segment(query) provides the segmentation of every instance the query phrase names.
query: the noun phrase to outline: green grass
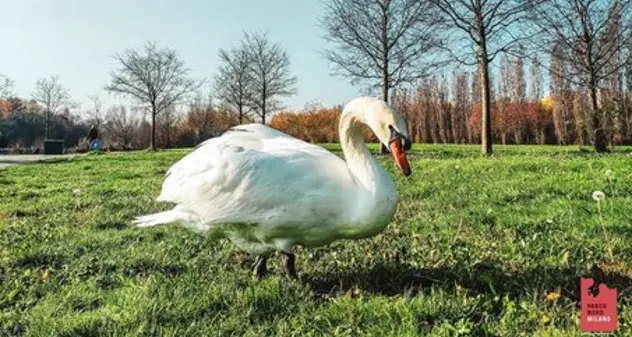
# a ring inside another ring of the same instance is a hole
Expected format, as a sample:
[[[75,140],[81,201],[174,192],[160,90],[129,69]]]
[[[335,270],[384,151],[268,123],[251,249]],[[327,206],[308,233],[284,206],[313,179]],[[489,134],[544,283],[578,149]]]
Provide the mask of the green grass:
[[[494,336],[579,336],[579,277],[599,274],[619,291],[619,335],[632,335],[632,158],[627,147],[602,157],[574,147],[497,146],[494,157],[480,157],[478,146],[415,146],[410,159],[414,174],[407,179],[396,171],[391,158],[379,157],[395,178],[402,200],[393,222],[376,238],[352,242],[343,240],[325,248],[297,250],[297,266],[302,280],[294,283],[283,276],[279,256],[270,259],[270,275],[260,283],[252,278],[249,267],[255,259],[225,241],[213,242],[176,225],[137,230],[128,224],[133,216],[166,209],[169,205],[154,202],[167,168],[190,150],[181,150],[81,156],[67,161],[17,166],[0,170],[0,336]],[[596,203],[590,196],[597,189],[606,193],[602,217],[613,247],[614,261],[609,260]],[[562,296],[554,302],[546,298],[551,290]]]

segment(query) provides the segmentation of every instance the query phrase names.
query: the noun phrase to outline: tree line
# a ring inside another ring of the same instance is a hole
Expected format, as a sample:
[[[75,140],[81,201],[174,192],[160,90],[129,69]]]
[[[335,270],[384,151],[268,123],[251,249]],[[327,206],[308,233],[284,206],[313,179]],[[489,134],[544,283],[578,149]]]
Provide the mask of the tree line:
[[[492,111],[495,100],[491,67],[500,55],[520,55],[531,58],[554,51],[554,59],[546,70],[566,86],[553,86],[551,90],[557,101],[569,91],[575,89],[587,94],[589,104],[584,117],[588,124],[582,127],[597,152],[607,151],[608,140],[603,120],[604,111],[610,111],[603,104],[602,93],[610,91],[610,83],[620,76],[626,65],[626,46],[630,40],[630,18],[631,0],[601,1],[595,0],[331,0],[327,2],[326,14],[322,20],[330,46],[327,56],[330,62],[335,65],[338,74],[355,82],[363,82],[370,86],[381,86],[383,100],[388,102],[390,89],[415,90],[429,80],[429,76],[439,68],[455,64],[474,67],[477,87],[474,92],[476,104],[480,107],[480,137],[481,151],[486,154],[492,153],[493,134]]]
[[[418,142],[480,143],[482,153],[492,153],[492,143],[590,144],[599,152],[605,152],[610,144],[631,142],[630,91],[632,84],[630,0],[599,1],[592,0],[327,0],[320,22],[326,44],[323,51],[335,75],[380,94],[383,99],[407,114],[411,136]],[[113,55],[120,67],[112,71],[110,83],[105,86],[105,91],[133,99],[136,105],[129,107],[110,107],[103,113],[97,96],[86,123],[99,123],[119,139],[111,142],[126,147],[183,146],[203,136],[214,136],[228,125],[255,121],[266,123],[310,141],[337,141],[335,120],[340,107],[321,107],[312,103],[300,112],[283,111],[282,99],[296,94],[297,77],[292,74],[290,56],[280,44],[272,41],[266,33],[245,33],[240,42],[218,52],[220,63],[212,79],[210,98],[200,99],[204,79],[193,79],[175,50],[151,43]],[[81,120],[68,117],[74,108],[68,93],[54,76],[40,80],[30,100],[10,96],[12,81],[2,75],[0,85],[5,111],[0,122],[0,138],[10,145],[26,141],[7,130],[18,125],[11,119],[43,120],[44,129],[37,137],[57,137],[61,115],[78,124]],[[545,80],[550,94],[542,102]]]

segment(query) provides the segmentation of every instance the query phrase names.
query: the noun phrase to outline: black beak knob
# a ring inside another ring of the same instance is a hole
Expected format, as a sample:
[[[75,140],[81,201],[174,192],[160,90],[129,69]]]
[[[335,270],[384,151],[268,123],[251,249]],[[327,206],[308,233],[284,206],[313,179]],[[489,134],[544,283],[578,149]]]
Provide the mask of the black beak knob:
[[[389,143],[390,143],[397,140],[401,140],[404,150],[410,150],[412,146],[411,140],[407,138],[402,135],[397,131],[395,129],[392,125],[389,125],[390,134]]]
[[[407,151],[411,149],[412,145],[411,140],[406,137],[402,137],[403,143],[403,148]]]

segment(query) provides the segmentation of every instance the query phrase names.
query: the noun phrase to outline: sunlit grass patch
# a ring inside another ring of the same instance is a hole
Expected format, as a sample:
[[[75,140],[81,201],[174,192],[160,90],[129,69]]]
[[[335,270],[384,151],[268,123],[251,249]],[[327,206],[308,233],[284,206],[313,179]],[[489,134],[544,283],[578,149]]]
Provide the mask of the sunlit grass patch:
[[[190,149],[81,156],[69,160],[12,167],[0,170],[0,336],[265,336],[306,335],[317,336],[579,336],[579,276],[600,275],[619,291],[620,334],[632,328],[632,161],[625,147],[605,156],[581,152],[578,147],[498,146],[493,157],[481,157],[478,146],[415,145],[410,159],[413,175],[407,178],[398,173],[388,155],[379,157],[398,185],[401,202],[393,222],[377,237],[355,242],[345,241],[317,249],[296,249],[301,282],[291,282],[282,276],[279,257],[270,258],[270,276],[261,282],[254,281],[248,268],[255,259],[224,241],[214,242],[178,226],[134,229],[128,221],[134,216],[170,207],[154,202],[167,169]],[[606,197],[597,205],[592,192],[601,191]],[[339,152],[337,144],[326,147]]]

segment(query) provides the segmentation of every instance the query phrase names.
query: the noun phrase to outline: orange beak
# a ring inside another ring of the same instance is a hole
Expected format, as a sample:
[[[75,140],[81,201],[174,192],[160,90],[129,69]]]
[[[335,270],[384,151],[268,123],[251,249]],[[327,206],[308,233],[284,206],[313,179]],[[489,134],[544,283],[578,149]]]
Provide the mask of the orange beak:
[[[405,176],[409,176],[411,174],[411,170],[402,144],[401,139],[396,139],[391,141],[389,145],[393,157],[396,164],[402,171]]]

